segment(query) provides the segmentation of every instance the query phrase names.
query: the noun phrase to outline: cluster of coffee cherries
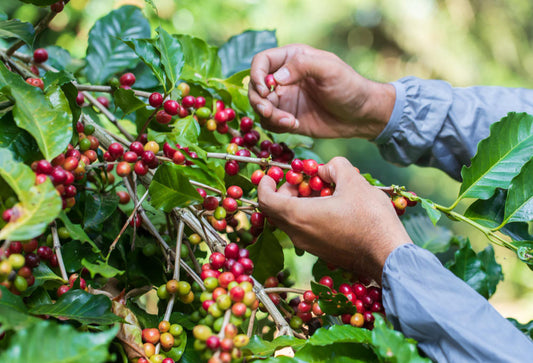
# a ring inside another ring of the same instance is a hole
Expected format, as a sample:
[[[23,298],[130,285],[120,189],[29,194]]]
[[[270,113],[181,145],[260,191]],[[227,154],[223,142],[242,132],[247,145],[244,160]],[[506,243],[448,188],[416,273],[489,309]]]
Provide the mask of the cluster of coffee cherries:
[[[284,177],[286,182],[297,187],[299,196],[303,197],[316,196],[329,196],[333,194],[334,188],[331,184],[324,182],[324,180],[318,176],[318,170],[319,166],[318,162],[312,159],[301,160],[299,159],[294,159],[291,163],[291,169],[284,173],[283,169],[277,166],[272,166],[267,170],[266,174],[273,179],[277,183],[281,182]],[[253,184],[258,185],[260,181],[265,174],[264,170],[258,169],[252,174],[251,179]]]
[[[159,323],[158,328],[146,328],[142,330],[142,337],[144,352],[149,359],[148,361],[145,357],[137,359],[137,363],[174,363],[175,361],[171,358],[165,356],[165,353],[155,353],[157,344],[162,348],[164,352],[168,352],[171,348],[181,346],[183,334],[186,334],[182,326],[178,324],[172,324],[168,321],[164,320]]]
[[[398,216],[400,216],[404,214],[407,207],[412,207],[416,205],[418,203],[415,201],[413,201],[403,196],[399,195],[396,195],[391,197],[391,201],[394,208]],[[412,192],[408,192],[410,193],[414,196],[416,196],[416,193]]]
[[[39,48],[34,51],[32,60],[33,64],[31,67],[31,72],[37,76],[40,76],[39,68],[36,66],[47,61],[49,57],[48,52],[43,48]],[[41,78],[28,77],[26,80],[27,83],[44,91],[44,84]]]
[[[157,290],[157,295],[160,299],[164,300],[168,299],[172,295],[177,296],[183,303],[187,304],[191,304],[194,300],[195,296],[193,291],[192,291],[190,283],[186,281],[179,281],[172,279],[167,282],[166,284],[162,284]],[[182,253],[181,257],[185,258]]]
[[[87,285],[85,279],[83,278],[78,274],[71,274],[69,277],[69,283],[67,284],[62,285],[58,288],[56,292],[57,298],[58,298],[71,289],[76,288],[83,289],[81,290],[85,290],[87,289]]]
[[[374,321],[373,313],[385,314],[382,303],[382,293],[379,287],[371,285],[369,281],[363,281],[367,283],[365,284],[359,280],[352,284],[346,283],[341,283],[336,291],[333,287],[335,283],[330,276],[323,276],[318,283],[330,288],[333,294],[339,293],[344,295],[347,299],[355,308],[355,314],[347,313],[340,316],[343,323],[358,327],[363,327],[372,330]],[[307,291],[307,301],[304,293],[304,302],[310,302],[314,295],[311,291]],[[316,301],[316,297],[312,300]],[[315,313],[314,308],[312,313]]]
[[[238,334],[238,329],[236,325],[232,323],[228,323],[218,335],[213,333],[213,331],[208,325],[198,325],[193,328],[193,335],[195,339],[193,346],[195,350],[203,352],[203,357],[210,363],[229,363],[233,360],[237,360],[242,359],[242,352],[240,348],[246,346],[249,342],[249,337],[244,334]]]
[[[0,256],[0,284],[4,286],[17,295],[25,291],[36,282],[33,273],[33,269],[39,265],[41,261],[45,261],[49,263],[50,267],[58,267],[58,262],[57,257],[50,246],[39,246],[37,238],[26,241],[12,241],[7,250],[5,251],[4,256]]]

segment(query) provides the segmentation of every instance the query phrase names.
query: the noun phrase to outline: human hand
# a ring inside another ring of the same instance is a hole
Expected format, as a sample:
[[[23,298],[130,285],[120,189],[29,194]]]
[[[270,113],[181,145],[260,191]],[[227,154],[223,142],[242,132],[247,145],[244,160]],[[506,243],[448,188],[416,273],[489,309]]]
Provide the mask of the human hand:
[[[334,54],[304,45],[296,44],[262,51],[253,58],[251,66],[251,80],[248,93],[251,105],[262,118],[262,126],[274,132],[293,132],[321,138],[352,137],[360,137],[370,139],[376,138],[385,127],[390,117],[395,101],[395,88],[391,85],[374,82],[361,76]],[[272,93],[264,83],[265,76],[273,73],[278,85]]]
[[[325,197],[305,198],[298,197],[297,187],[285,182],[276,192],[276,184],[272,178],[264,175],[258,187],[258,200],[261,211],[278,227],[287,233],[296,247],[306,250],[328,262],[381,282],[381,275],[384,264],[389,254],[398,246],[412,242],[396,214],[390,200],[383,192],[369,184],[355,169],[347,159],[338,156],[325,165],[320,166],[318,175],[327,183],[335,183],[335,190],[332,196]]]

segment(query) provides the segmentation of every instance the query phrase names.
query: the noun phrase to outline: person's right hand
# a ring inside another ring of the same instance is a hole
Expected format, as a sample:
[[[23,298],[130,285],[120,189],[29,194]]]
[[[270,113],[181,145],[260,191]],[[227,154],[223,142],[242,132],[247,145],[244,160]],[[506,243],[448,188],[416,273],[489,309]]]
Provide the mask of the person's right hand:
[[[320,257],[325,261],[354,272],[361,276],[368,276],[380,282],[383,267],[389,254],[400,245],[412,242],[396,213],[389,198],[385,193],[369,184],[355,169],[346,158],[336,157],[325,165],[320,166],[318,175],[327,183],[335,183],[335,190],[332,196],[304,198],[298,197],[297,187],[286,183],[277,190],[275,181],[267,175],[262,178],[258,187],[258,196],[259,208],[268,218],[273,223],[288,234],[295,246]]]
[[[266,50],[259,53],[253,58],[251,66],[251,81],[249,85],[249,97],[251,105],[262,118],[262,127],[275,132],[293,132],[320,138],[357,137],[373,139],[384,129],[391,115],[395,100],[395,91],[393,85],[374,82],[361,76],[334,54],[304,45],[297,44]],[[273,92],[268,89],[264,80],[267,75],[273,73],[278,85]]]

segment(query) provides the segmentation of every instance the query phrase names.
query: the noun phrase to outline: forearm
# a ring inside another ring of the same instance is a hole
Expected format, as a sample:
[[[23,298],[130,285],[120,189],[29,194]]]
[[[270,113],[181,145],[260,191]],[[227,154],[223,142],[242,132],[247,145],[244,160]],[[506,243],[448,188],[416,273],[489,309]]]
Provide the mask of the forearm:
[[[431,166],[441,169],[459,181],[461,167],[468,164],[477,149],[478,142],[489,135],[490,125],[512,111],[533,113],[533,90],[515,88],[487,87],[452,88],[446,81],[424,80],[413,77],[407,77],[392,83],[396,90],[396,100],[392,114],[386,128],[375,140],[384,158],[392,162],[404,165],[415,163],[422,166]]]
[[[382,278],[383,288],[383,302],[388,319],[407,336],[418,341],[421,349],[432,359],[439,362],[489,361],[508,362],[529,361],[533,355],[533,342],[506,320],[479,294],[441,265],[437,258],[429,252],[412,244],[399,247],[389,257],[385,265]]]

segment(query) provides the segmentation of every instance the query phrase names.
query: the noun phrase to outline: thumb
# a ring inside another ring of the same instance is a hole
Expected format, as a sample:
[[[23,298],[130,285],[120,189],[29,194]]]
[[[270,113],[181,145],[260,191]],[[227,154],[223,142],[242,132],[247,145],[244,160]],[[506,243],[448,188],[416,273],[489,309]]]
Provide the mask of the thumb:
[[[275,216],[284,213],[285,209],[289,203],[290,196],[285,193],[278,193],[276,190],[276,182],[272,178],[265,174],[262,178],[257,188],[258,194],[258,199],[259,209],[267,215],[271,216]]]
[[[363,179],[356,171],[353,165],[344,157],[335,157],[326,164],[319,167],[318,176],[327,183],[335,183],[335,191],[341,192],[349,186],[353,187],[354,183],[362,181],[357,179]]]
[[[285,64],[274,73],[273,75],[277,83],[281,85],[288,85],[296,83],[307,77],[311,77],[320,78],[324,72],[324,64],[316,59],[316,54],[314,58],[306,49],[302,49],[287,60]]]

